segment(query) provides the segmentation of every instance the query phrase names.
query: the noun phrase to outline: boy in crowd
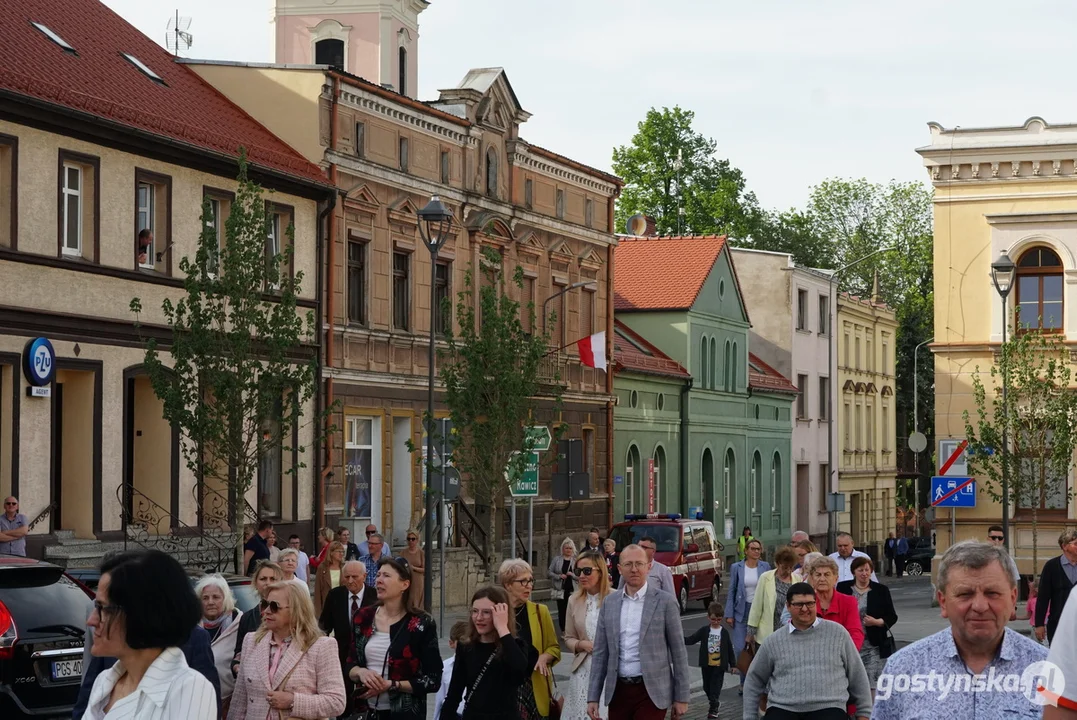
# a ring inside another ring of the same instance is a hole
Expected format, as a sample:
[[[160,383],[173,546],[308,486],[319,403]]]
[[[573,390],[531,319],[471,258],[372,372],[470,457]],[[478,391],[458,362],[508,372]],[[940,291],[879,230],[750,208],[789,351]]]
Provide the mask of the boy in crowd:
[[[452,677],[455,658],[455,654],[443,661],[442,682],[436,696],[434,712],[434,718],[440,718],[442,708]],[[469,623],[465,621],[458,621],[451,628],[448,643],[450,649],[455,653],[458,643],[461,642],[468,630]]]
[[[723,687],[725,674],[735,666],[732,642],[729,633],[723,626],[724,609],[720,603],[712,602],[708,608],[709,625],[703,626],[691,635],[685,637],[685,646],[700,644],[699,657],[699,664],[702,674],[703,686],[709,701],[708,719],[715,720],[719,717],[720,695]]]

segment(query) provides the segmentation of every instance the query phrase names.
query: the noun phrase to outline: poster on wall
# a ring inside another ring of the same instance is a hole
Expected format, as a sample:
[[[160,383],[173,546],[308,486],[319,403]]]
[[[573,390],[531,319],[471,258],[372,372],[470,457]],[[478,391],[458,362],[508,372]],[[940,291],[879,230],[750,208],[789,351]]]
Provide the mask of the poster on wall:
[[[372,449],[368,448],[346,448],[345,477],[346,488],[345,507],[345,513],[346,517],[365,518],[371,518]]]

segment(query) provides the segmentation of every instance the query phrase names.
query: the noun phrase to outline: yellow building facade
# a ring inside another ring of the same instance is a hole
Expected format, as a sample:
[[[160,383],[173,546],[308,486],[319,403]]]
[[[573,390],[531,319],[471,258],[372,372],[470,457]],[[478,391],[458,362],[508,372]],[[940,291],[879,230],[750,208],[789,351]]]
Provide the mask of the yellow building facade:
[[[1013,329],[1015,307],[1022,307],[1021,318],[1041,318],[1032,324],[1062,336],[1072,349],[1077,337],[1077,314],[1070,309],[1077,300],[1077,125],[1051,125],[1035,116],[1019,127],[946,129],[931,122],[931,144],[918,149],[935,188],[934,205],[935,341],[935,427],[937,439],[963,439],[965,432],[964,411],[973,412],[972,377],[978,372],[989,390],[993,385],[988,375],[1002,340],[1003,326]],[[940,554],[955,541],[986,538],[987,526],[1002,522],[1002,506],[980,491],[975,508],[955,510],[952,532],[949,510],[939,510],[936,516],[936,545]],[[1072,468],[1067,479],[1069,498],[1049,498],[1036,512],[1040,563],[1059,552],[1056,540],[1060,531],[1074,521]],[[1034,573],[1031,510],[1013,499],[1010,508],[1010,548],[1023,574]],[[992,282],[990,266],[1005,250],[1019,269],[1005,308]]]
[[[837,401],[838,491],[845,496],[845,510],[838,514],[838,530],[851,533],[857,547],[876,546],[877,557],[881,557],[883,542],[894,523],[897,454],[896,450],[895,345],[897,325],[895,312],[875,298],[865,298],[841,294],[837,297]]]

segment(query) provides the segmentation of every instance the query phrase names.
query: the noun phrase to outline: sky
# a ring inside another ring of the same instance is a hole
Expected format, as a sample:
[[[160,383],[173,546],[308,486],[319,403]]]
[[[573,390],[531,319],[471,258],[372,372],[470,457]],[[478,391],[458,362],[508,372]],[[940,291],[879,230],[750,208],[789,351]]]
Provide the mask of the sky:
[[[534,114],[521,129],[522,138],[608,172],[613,147],[628,144],[649,108],[679,106],[696,112],[695,129],[718,142],[718,154],[740,168],[764,208],[781,209],[804,205],[813,186],[830,177],[926,182],[927,176],[915,148],[929,143],[928,121],[951,127],[1018,125],[1035,114],[1050,123],[1077,122],[1072,35],[1062,29],[1077,27],[1077,4],[1066,0],[954,0],[866,2],[859,0],[433,0],[419,18],[419,100],[436,100],[440,88],[454,87],[472,67],[503,66],[524,109]],[[174,0],[170,5],[142,0],[103,0],[135,26],[163,45],[167,21],[174,10],[191,18],[194,44],[187,57],[256,62],[272,62],[271,0]]]

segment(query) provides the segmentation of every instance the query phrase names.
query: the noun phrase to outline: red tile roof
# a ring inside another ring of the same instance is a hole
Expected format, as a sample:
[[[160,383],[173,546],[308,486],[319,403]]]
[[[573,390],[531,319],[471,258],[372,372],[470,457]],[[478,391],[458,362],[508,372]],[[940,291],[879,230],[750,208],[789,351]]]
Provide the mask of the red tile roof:
[[[690,379],[690,373],[678,363],[620,321],[615,319],[614,338],[614,352],[615,372],[627,371],[641,374],[663,376],[681,379]]]
[[[647,237],[621,236],[615,252],[615,311],[660,310],[683,310],[692,306],[721,251],[725,246],[726,236],[702,235],[703,236]]]
[[[753,353],[749,353],[749,387],[758,390],[795,394],[799,391],[788,379]]]
[[[175,62],[171,54],[97,0],[20,0],[6,4],[0,37],[0,92],[19,95],[89,114],[206,151],[237,157],[241,145],[254,165],[301,179],[328,184],[323,172],[231,102],[189,68]],[[30,23],[44,24],[75,49],[68,53]],[[153,81],[120,54],[130,53],[163,79],[164,84]]]

